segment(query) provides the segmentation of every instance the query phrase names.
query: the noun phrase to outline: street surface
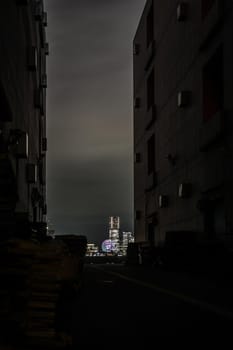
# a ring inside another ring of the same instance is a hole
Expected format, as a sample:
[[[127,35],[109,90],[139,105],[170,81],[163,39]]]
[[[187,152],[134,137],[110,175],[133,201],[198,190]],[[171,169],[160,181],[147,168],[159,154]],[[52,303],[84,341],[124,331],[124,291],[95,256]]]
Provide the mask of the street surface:
[[[208,279],[204,276],[188,276],[181,273],[149,268],[143,268],[139,266],[129,267],[118,264],[85,264],[84,275],[82,288],[74,299],[70,298],[65,302],[63,313],[64,326],[68,328],[73,338],[73,347],[77,349],[84,346],[98,346],[121,347],[125,344],[140,345],[144,348],[152,348],[146,345],[171,338],[177,340],[188,339],[192,341],[223,339],[227,340],[229,345],[233,343],[233,312],[232,283],[224,279]]]

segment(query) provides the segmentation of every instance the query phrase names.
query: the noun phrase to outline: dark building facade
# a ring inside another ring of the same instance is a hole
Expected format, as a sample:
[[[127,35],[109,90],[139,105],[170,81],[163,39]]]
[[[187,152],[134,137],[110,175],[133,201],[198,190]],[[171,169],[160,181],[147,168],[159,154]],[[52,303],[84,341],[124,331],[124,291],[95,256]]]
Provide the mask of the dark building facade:
[[[43,1],[39,0],[10,0],[1,2],[0,21],[1,30],[0,35],[1,54],[0,59],[0,102],[1,106],[0,115],[0,240],[12,236],[27,236],[34,232],[38,232],[45,229],[46,224],[46,158],[47,143],[46,132],[46,89],[47,85],[46,66],[46,57],[48,53],[45,31],[47,23],[47,15],[44,10]]]
[[[233,2],[228,0],[187,0],[183,2],[167,0],[147,0],[134,40],[134,187],[135,235],[136,241],[149,241],[157,246],[163,243],[168,232],[195,232],[199,239],[210,240],[219,239],[232,242],[233,228],[233,23]]]

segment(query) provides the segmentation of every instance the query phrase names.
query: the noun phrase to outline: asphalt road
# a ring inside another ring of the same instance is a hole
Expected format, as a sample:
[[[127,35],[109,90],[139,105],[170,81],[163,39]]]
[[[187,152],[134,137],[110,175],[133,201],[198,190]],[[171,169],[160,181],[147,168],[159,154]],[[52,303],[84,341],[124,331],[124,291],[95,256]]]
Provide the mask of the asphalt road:
[[[201,276],[193,276],[187,279],[185,275],[170,272],[132,268],[128,268],[122,265],[91,265],[87,264],[84,271],[83,284],[76,298],[68,298],[64,306],[63,315],[63,326],[68,328],[73,338],[73,348],[78,349],[93,346],[99,347],[122,348],[123,344],[128,344],[134,347],[140,345],[142,349],[151,349],[151,341],[153,345],[158,341],[165,341],[172,338],[179,342],[187,338],[191,342],[196,341],[203,342],[203,338],[208,341],[217,339],[227,341],[229,345],[233,343],[233,318],[232,295],[233,289],[231,284],[212,280],[207,280]]]

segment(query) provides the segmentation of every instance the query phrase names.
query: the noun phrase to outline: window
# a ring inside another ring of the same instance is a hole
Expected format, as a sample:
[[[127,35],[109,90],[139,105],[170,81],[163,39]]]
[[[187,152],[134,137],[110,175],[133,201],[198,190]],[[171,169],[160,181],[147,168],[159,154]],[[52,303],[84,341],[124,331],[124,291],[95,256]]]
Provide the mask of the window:
[[[136,43],[134,43],[133,50],[134,55],[139,55],[140,51],[140,45]]]
[[[5,92],[5,91],[1,84],[0,85],[0,103],[1,107],[0,118],[0,122],[7,121],[12,121],[12,114],[10,104]]]
[[[33,223],[36,223],[37,221],[37,207],[33,207]]]
[[[153,2],[150,8],[149,12],[147,16],[146,27],[147,25],[147,32],[146,30],[147,36],[147,48],[153,40],[154,38],[154,23],[153,6]]]
[[[147,231],[148,237],[148,241],[152,244],[154,244],[155,238],[155,225],[152,221],[151,223],[148,223],[148,233]]]
[[[140,108],[141,103],[141,99],[138,97],[136,97],[134,101],[134,107],[135,109]]]
[[[223,105],[223,80],[222,57],[222,47],[220,47],[211,58],[204,67],[203,72],[203,119],[205,123],[212,118],[218,111],[222,109]]]
[[[147,142],[147,155],[148,165],[147,169],[148,171],[148,175],[149,175],[154,172],[155,168],[155,135],[153,134]]]
[[[155,92],[154,85],[154,70],[152,70],[147,80],[147,109],[149,110],[154,104],[154,96]]]
[[[141,154],[139,153],[135,153],[135,163],[140,163],[141,161]]]
[[[202,0],[202,19],[203,19],[207,16],[213,5],[215,1],[216,0]]]
[[[140,220],[141,218],[141,211],[140,210],[136,210],[135,213],[135,220]]]

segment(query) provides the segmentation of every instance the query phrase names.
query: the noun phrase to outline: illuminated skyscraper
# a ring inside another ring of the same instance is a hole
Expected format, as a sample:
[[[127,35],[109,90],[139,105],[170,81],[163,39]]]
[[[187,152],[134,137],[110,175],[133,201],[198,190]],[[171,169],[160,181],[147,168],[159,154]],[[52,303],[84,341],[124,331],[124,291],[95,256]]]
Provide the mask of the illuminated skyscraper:
[[[98,254],[99,253],[99,249],[97,245],[94,243],[87,243],[86,256],[94,256]]]
[[[134,242],[134,234],[131,232],[122,232],[122,236],[121,249],[123,255],[126,255],[127,251],[128,244]]]
[[[109,219],[109,238],[112,242],[112,248],[113,252],[117,253],[119,250],[119,240],[120,222],[120,217],[116,216],[111,216]]]

